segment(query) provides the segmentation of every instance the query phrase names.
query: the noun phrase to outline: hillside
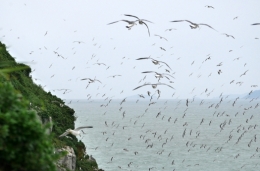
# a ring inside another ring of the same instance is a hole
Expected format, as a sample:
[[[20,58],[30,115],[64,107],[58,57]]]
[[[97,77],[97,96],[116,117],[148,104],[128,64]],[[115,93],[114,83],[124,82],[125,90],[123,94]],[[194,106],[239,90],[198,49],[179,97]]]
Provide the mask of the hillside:
[[[98,167],[96,162],[90,161],[88,160],[89,156],[85,155],[86,151],[85,145],[74,136],[68,135],[72,138],[58,138],[59,135],[69,128],[74,129],[74,123],[75,119],[74,114],[74,110],[65,105],[61,99],[54,95],[49,92],[45,92],[42,87],[35,84],[30,76],[31,69],[27,66],[23,64],[19,64],[15,62],[14,58],[7,52],[5,45],[0,42],[0,70],[9,70],[13,72],[6,72],[7,74],[3,75],[2,73],[0,76],[0,82],[10,82],[19,93],[26,99],[30,102],[30,106],[28,108],[37,112],[42,121],[45,121],[52,117],[53,123],[53,127],[51,136],[53,144],[57,149],[65,146],[69,146],[73,148],[77,157],[76,160],[76,170],[90,170],[88,171],[96,170]]]

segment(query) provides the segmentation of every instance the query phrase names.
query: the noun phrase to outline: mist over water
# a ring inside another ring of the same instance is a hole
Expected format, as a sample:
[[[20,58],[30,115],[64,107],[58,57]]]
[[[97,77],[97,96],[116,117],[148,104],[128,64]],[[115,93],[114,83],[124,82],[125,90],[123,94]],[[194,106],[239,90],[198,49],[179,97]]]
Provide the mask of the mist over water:
[[[249,99],[245,100],[238,99],[233,107],[234,99],[225,99],[218,105],[220,99],[212,100],[200,100],[190,101],[186,107],[186,99],[178,100],[158,100],[156,103],[149,106],[150,101],[139,101],[127,100],[120,106],[121,100],[112,100],[110,104],[105,100],[88,101],[74,100],[70,105],[75,111],[75,116],[78,117],[75,123],[76,127],[86,125],[90,125],[94,127],[93,129],[85,129],[79,138],[84,142],[87,148],[87,154],[93,156],[97,161],[99,167],[107,171],[122,170],[163,170],[213,170],[217,171],[222,170],[226,171],[237,170],[259,170],[260,151],[258,142],[259,134],[259,128],[258,123],[260,118],[259,113],[258,101]]]

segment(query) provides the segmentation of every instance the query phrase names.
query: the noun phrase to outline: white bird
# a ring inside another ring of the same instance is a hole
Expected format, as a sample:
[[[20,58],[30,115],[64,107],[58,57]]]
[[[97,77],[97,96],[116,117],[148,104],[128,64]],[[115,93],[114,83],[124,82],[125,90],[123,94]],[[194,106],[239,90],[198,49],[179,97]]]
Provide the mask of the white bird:
[[[169,21],[172,22],[181,22],[185,21],[190,23],[191,25],[190,24],[191,29],[194,29],[199,28],[200,25],[203,25],[208,27],[216,31],[218,31],[214,29],[214,28],[207,24],[201,23],[195,23],[188,20],[175,20],[173,21]]]
[[[146,57],[135,59],[138,60],[151,59],[153,63],[153,64],[158,65],[161,63],[163,63],[170,69],[171,69],[168,64],[162,61],[159,61],[154,59],[149,56],[150,57]]]
[[[144,86],[151,85],[154,90],[158,85],[165,85],[173,89],[175,89],[173,87],[164,83],[157,82],[159,83],[150,84],[152,83],[146,83],[133,89],[134,90],[135,90]]]
[[[71,129],[67,129],[64,133],[59,136],[60,137],[67,136],[65,135],[71,134],[76,135],[74,136],[80,135],[80,130],[86,128],[93,128],[93,126],[82,126],[84,127],[79,127],[73,130]]]

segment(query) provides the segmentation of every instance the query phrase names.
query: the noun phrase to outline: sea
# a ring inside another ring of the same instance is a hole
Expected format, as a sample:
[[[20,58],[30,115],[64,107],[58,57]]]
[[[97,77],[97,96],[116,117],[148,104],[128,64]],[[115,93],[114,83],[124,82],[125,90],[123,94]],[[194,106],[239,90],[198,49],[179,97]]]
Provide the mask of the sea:
[[[86,145],[86,150],[87,154],[95,158],[100,168],[106,171],[118,171],[122,170],[131,171],[217,171],[260,171],[260,109],[258,105],[260,101],[256,99],[204,99],[186,100],[188,99],[163,100],[127,99],[123,99],[87,100],[72,100],[69,106],[75,110],[75,127],[84,126],[93,126],[93,128],[85,129],[78,138]]]

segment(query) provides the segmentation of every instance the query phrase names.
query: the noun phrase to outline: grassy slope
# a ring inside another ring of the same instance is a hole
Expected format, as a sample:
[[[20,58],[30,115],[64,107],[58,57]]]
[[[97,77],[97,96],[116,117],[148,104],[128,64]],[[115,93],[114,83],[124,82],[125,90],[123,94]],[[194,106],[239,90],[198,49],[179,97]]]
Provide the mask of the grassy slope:
[[[74,110],[65,105],[61,108],[60,104],[65,104],[62,100],[49,92],[45,92],[42,87],[37,85],[33,83],[32,79],[29,75],[32,69],[28,68],[26,69],[9,73],[6,77],[0,74],[0,81],[10,81],[17,91],[19,92],[27,99],[31,102],[31,106],[27,108],[31,108],[37,111],[38,115],[43,119],[41,120],[46,120],[51,116],[54,124],[52,133],[53,137],[52,141],[57,149],[66,145],[73,147],[77,157],[77,171],[80,167],[83,170],[94,170],[94,168],[97,168],[97,164],[95,162],[91,162],[87,161],[88,156],[84,158],[85,148],[83,143],[78,141],[75,136],[71,136],[73,139],[65,138],[58,138],[59,135],[63,133],[66,129],[70,128],[74,128],[74,123],[75,117],[73,116]],[[20,66],[26,66],[23,64],[17,64],[14,59],[7,51],[5,45],[0,42],[0,69],[11,67],[13,68],[17,68]]]

